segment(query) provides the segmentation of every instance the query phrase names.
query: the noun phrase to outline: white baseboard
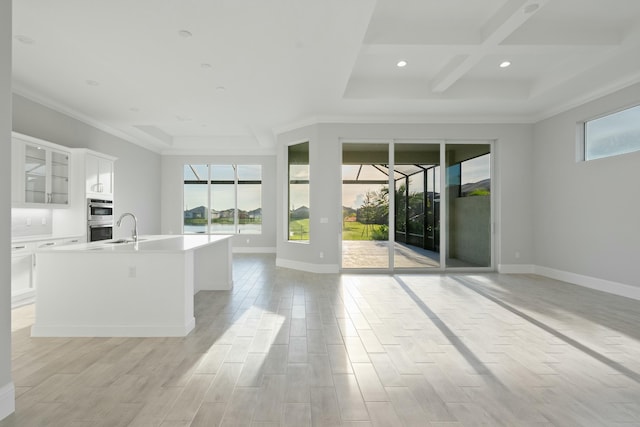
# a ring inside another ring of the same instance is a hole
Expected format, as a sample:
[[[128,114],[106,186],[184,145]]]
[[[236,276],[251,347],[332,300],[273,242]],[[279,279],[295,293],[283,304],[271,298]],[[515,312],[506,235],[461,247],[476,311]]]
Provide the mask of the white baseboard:
[[[11,382],[0,388],[0,420],[4,419],[15,411],[15,391],[14,384]]]
[[[232,250],[233,253],[276,253],[276,247],[233,247]]]
[[[31,329],[31,336],[34,337],[185,337],[195,326],[195,318],[192,318],[188,323],[183,326],[179,325],[155,326],[121,326],[117,325],[109,326],[68,326],[70,325],[58,326],[40,325],[34,324]]]
[[[535,266],[527,264],[498,264],[498,272],[504,274],[535,274]]]
[[[276,258],[276,266],[281,267],[304,271],[314,273],[328,274],[331,273],[339,273],[339,266],[336,264],[317,264],[307,263],[296,261],[288,260],[280,258]]]
[[[633,286],[621,283],[592,277],[564,271],[540,266],[535,266],[534,273],[543,276],[558,280],[567,282],[592,289],[634,299],[640,300],[640,287]]]

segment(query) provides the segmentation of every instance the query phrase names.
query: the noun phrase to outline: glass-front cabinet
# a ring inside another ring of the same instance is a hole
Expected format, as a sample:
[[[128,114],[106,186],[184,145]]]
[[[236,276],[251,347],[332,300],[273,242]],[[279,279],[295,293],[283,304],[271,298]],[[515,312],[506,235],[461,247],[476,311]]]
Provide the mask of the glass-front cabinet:
[[[70,152],[59,149],[52,144],[29,137],[13,135],[13,156],[12,201],[14,205],[30,205],[39,204],[69,206],[69,180]]]

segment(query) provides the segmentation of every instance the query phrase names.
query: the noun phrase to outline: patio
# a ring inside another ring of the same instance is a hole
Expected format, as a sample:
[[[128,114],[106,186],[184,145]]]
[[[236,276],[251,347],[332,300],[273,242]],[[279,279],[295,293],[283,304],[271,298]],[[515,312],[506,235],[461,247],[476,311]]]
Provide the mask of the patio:
[[[355,268],[360,269],[389,268],[388,244],[391,242],[383,241],[342,240],[342,268],[346,269]],[[395,268],[428,268],[439,267],[439,253],[400,243],[394,242],[394,258]]]

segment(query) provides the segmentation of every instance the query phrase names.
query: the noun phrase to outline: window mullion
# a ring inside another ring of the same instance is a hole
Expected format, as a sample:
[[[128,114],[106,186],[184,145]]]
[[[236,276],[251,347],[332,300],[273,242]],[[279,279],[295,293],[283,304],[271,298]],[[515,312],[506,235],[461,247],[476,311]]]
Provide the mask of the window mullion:
[[[232,165],[234,169],[234,226],[235,234],[239,234],[239,220],[238,197],[238,169],[237,165]]]
[[[207,217],[207,235],[213,234],[211,232],[211,211],[213,202],[211,194],[212,186],[211,188],[212,170],[212,165],[208,164],[207,167],[207,206],[206,219]]]

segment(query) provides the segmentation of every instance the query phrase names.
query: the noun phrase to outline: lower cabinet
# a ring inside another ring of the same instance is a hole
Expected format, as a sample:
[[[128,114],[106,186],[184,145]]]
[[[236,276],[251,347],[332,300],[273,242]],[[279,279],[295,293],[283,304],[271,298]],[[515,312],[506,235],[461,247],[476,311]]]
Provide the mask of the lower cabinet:
[[[54,238],[51,239],[25,242],[12,242],[11,249],[11,287],[12,307],[16,307],[34,302],[36,289],[35,284],[35,272],[36,250],[56,245],[61,245],[79,243],[84,240],[81,235],[76,237]]]
[[[17,306],[31,302],[35,296],[33,278],[33,269],[34,271],[33,259],[34,251],[32,242],[27,244],[12,244],[11,269],[11,284],[12,306]]]

